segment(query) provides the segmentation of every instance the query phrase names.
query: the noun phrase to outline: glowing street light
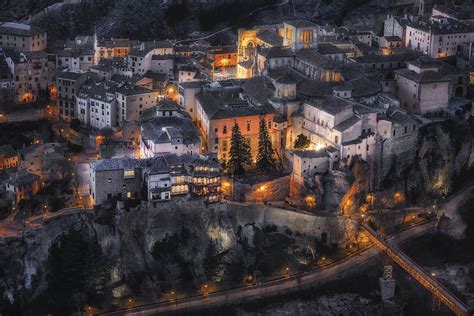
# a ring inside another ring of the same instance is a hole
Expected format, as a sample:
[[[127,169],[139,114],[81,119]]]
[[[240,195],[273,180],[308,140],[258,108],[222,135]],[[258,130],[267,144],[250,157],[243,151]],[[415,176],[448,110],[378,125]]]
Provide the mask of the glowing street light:
[[[311,208],[315,207],[316,203],[316,198],[313,196],[309,195],[305,197],[305,201],[308,208]]]
[[[399,192],[395,192],[393,196],[393,200],[398,203],[399,203],[404,201],[404,197],[403,193]]]

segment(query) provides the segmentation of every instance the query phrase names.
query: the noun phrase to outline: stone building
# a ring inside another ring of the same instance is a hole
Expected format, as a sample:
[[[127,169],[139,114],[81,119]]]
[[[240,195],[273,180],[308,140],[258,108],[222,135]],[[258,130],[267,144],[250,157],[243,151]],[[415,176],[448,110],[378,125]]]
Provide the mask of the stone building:
[[[14,22],[7,22],[0,25],[0,48],[7,48],[12,49],[18,52],[33,52],[46,50],[47,44],[47,32],[37,27],[26,24]]]
[[[191,155],[180,156],[169,154],[165,154],[146,159],[138,159],[124,158],[100,160],[91,162],[90,175],[90,188],[94,206],[104,204],[107,200],[116,199],[120,200],[129,199],[138,199],[147,200],[152,203],[166,201],[182,196],[187,197],[196,196],[205,197],[209,202],[217,201],[220,197],[220,187],[221,179],[219,163],[207,156]]]
[[[85,126],[91,127],[95,130],[111,129],[117,126],[117,101],[115,96],[115,92],[118,87],[117,83],[109,81],[102,81],[98,82],[94,80],[89,80],[81,85],[79,92],[76,99],[76,118]]]
[[[406,25],[406,36],[404,46],[415,50],[420,51],[433,58],[441,58],[458,54],[462,49],[462,44],[474,41],[474,29],[470,26],[461,22],[440,16],[433,16],[428,19],[420,19],[416,22],[411,22]]]
[[[11,145],[2,145],[4,146],[0,146],[0,170],[15,168],[18,166],[18,155],[17,153]]]
[[[66,49],[58,51],[56,55],[56,68],[60,70],[66,69],[72,71],[88,71],[93,65],[94,52],[92,48],[79,48],[74,50]]]
[[[0,50],[0,55],[2,55],[7,65],[13,81],[13,99],[17,102],[31,102],[40,99],[46,99],[49,95],[49,88],[54,85],[55,66],[53,61],[49,59],[48,55],[44,51],[24,52],[19,52],[11,50]]]
[[[68,71],[58,72],[56,77],[57,97],[57,105],[59,117],[67,121],[69,121],[77,117],[76,112],[76,98],[83,83],[93,75],[90,73],[74,72]]]
[[[100,60],[105,59],[111,59],[119,57],[124,58],[129,54],[133,47],[133,42],[128,39],[116,39],[112,38],[110,39],[105,39],[99,40],[95,39],[94,44],[94,64],[98,64]]]
[[[172,153],[180,156],[184,154],[197,155],[201,149],[201,138],[199,130],[197,129],[188,113],[179,108],[177,104],[172,101],[164,99],[160,101],[156,107],[152,108],[142,115],[141,128],[141,140],[140,144],[142,156],[146,158],[151,158],[161,154]],[[145,117],[148,113],[151,117]]]
[[[40,180],[38,176],[32,174],[25,171],[19,171],[13,175],[10,179],[6,181],[6,196],[7,200],[14,206],[16,206],[22,200],[34,197],[38,192],[40,188]]]
[[[43,144],[32,145],[19,151],[19,156],[18,169],[25,171],[36,176],[43,181],[48,181],[65,178],[70,172],[70,163],[68,159],[67,151],[64,145],[57,143],[47,143]]]
[[[408,63],[407,69],[401,69],[396,71],[397,91],[397,97],[400,102],[400,106],[407,111],[418,114],[430,116],[433,115],[439,115],[443,109],[447,108],[449,101],[449,89],[451,80],[441,75],[438,71],[438,67],[427,60],[423,59],[419,59]]]
[[[151,108],[156,105],[157,98],[158,96],[156,92],[133,84],[128,82],[121,82],[117,87],[115,94],[117,101],[117,122],[120,126],[124,121],[139,120],[144,110]]]
[[[280,138],[279,131],[273,128],[273,119],[276,113],[273,107],[268,104],[255,105],[251,101],[238,97],[238,91],[231,91],[216,90],[200,92],[196,96],[196,122],[204,137],[204,146],[211,152],[216,153],[219,159],[229,159],[228,155],[230,148],[230,141],[232,133],[232,127],[236,122],[239,126],[242,134],[249,142],[251,150],[252,156],[256,157],[258,145],[259,125],[260,116],[263,116],[267,122],[269,134],[274,148],[278,151],[280,150]]]

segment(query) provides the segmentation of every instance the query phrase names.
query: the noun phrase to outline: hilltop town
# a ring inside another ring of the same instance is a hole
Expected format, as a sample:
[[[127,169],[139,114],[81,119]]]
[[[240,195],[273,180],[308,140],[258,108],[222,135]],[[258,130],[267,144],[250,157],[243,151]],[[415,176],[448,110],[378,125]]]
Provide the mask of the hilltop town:
[[[285,19],[277,23],[215,30],[199,37],[145,40],[133,38],[104,38],[97,34],[76,34],[73,39],[50,41],[46,28],[18,21],[0,23],[0,243],[14,242],[29,234],[54,242],[48,235],[48,225],[62,225],[50,230],[56,238],[79,238],[68,230],[77,225],[67,219],[78,215],[84,229],[99,242],[90,257],[117,256],[120,246],[105,245],[118,236],[100,229],[96,225],[115,227],[132,235],[131,227],[146,227],[144,262],[151,259],[166,262],[191,257],[192,250],[167,258],[159,257],[175,246],[170,238],[190,244],[189,230],[200,241],[209,239],[210,245],[202,256],[225,256],[237,239],[216,222],[238,231],[243,241],[278,232],[295,242],[295,265],[324,265],[328,249],[339,249],[347,255],[366,247],[392,247],[384,241],[391,236],[396,240],[411,226],[434,227],[461,239],[459,215],[444,205],[454,196],[471,193],[474,80],[474,8],[471,3],[434,5],[429,1],[418,1],[399,16],[389,11],[376,17],[384,23],[382,28],[347,18],[342,25],[322,24],[304,18]],[[201,274],[211,263],[202,258],[204,268],[180,273],[176,278],[182,281],[189,272],[205,297],[214,291]],[[390,301],[396,296],[391,264],[380,280],[381,301]],[[35,264],[31,263],[27,274],[37,282],[45,282],[38,267],[58,253],[42,248]],[[116,268],[116,283],[128,289],[116,287],[113,291],[126,292],[133,288],[129,275],[117,276],[127,269]],[[0,298],[14,306],[16,295],[10,283],[0,283]],[[439,301],[455,312],[464,305],[447,295]],[[94,277],[108,287],[112,287],[105,264]],[[245,266],[253,281],[265,270],[255,263]],[[220,35],[233,32],[234,43],[212,45]],[[310,258],[301,248],[310,240],[318,245]],[[85,309],[85,297],[73,301]],[[287,278],[297,268],[287,264]],[[416,278],[425,278],[423,272],[408,273]],[[241,257],[234,252],[231,261]],[[272,267],[272,273],[285,267]],[[249,256],[244,245],[240,251]],[[171,288],[160,284],[161,291]],[[0,259],[3,264],[13,259]]]

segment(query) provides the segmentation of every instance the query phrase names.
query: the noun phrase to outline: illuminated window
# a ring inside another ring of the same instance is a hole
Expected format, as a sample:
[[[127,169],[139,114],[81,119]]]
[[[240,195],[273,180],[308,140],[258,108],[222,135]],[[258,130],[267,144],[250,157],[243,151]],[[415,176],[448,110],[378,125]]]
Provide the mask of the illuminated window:
[[[124,170],[124,177],[127,178],[133,178],[135,177],[135,173],[133,169],[129,169],[131,170]]]

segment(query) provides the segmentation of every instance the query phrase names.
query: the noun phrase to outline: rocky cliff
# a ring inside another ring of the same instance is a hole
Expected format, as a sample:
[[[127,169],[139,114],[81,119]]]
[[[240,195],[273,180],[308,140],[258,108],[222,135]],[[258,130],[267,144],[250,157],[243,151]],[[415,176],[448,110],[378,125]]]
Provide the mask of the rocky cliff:
[[[369,203],[385,207],[394,207],[397,203],[395,196],[403,203],[431,204],[433,199],[447,195],[463,184],[472,172],[472,150],[473,128],[472,122],[457,118],[429,124],[422,127],[415,138],[411,137],[388,142],[378,146],[377,157],[368,163],[360,161],[354,162],[351,169],[354,180],[341,201],[340,210],[347,214],[358,212]],[[367,201],[369,192],[375,192],[374,201]]]
[[[343,245],[348,240],[347,229],[348,222],[334,217],[321,218],[262,206],[249,206],[225,204],[216,204],[206,207],[202,201],[160,204],[155,207],[138,207],[127,211],[123,208],[76,214],[50,220],[38,229],[26,231],[22,238],[8,239],[0,244],[0,313],[11,314],[29,311],[64,314],[90,304],[96,306],[108,306],[120,304],[128,297],[141,297],[152,301],[171,289],[176,289],[183,293],[195,294],[204,282],[214,282],[222,287],[231,287],[242,285],[243,277],[249,273],[263,278],[278,275],[286,265],[295,270],[304,270],[324,253],[332,243]]]

